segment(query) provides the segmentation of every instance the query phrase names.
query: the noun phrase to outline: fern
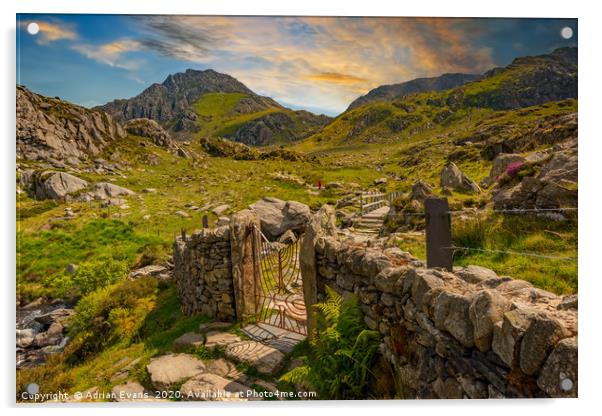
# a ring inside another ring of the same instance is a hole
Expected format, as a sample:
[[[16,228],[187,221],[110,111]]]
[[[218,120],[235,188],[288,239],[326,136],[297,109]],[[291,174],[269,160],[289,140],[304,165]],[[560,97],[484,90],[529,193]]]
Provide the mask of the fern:
[[[314,305],[317,315],[317,325],[310,343],[311,350],[307,357],[302,357],[305,365],[295,368],[281,377],[281,381],[309,386],[319,394],[320,398],[327,399],[360,399],[366,397],[371,374],[370,370],[377,348],[379,336],[377,332],[366,329],[358,302],[355,296],[346,301],[327,285],[326,290],[327,298],[324,302]]]

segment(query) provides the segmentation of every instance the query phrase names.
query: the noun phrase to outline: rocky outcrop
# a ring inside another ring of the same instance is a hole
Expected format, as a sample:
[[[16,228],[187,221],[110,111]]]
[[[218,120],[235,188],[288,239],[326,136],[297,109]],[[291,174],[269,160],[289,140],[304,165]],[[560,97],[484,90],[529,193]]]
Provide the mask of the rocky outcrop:
[[[64,200],[72,198],[75,194],[83,190],[88,187],[88,182],[75,176],[65,172],[41,171],[33,175],[30,188],[35,197],[41,199],[47,199]]]
[[[479,193],[480,189],[478,185],[464,174],[453,162],[449,162],[442,170],[440,176],[440,186],[444,189],[452,189],[472,193]]]
[[[150,138],[155,145],[177,151],[178,147],[169,134],[154,120],[143,118],[138,118],[127,121],[124,127],[128,133],[138,136]]]
[[[527,161],[523,156],[517,154],[513,154],[499,153],[493,161],[492,167],[488,177],[484,179],[481,183],[482,186],[487,187],[495,183],[498,179],[506,170],[510,165],[523,164]]]
[[[58,98],[51,98],[36,94],[21,86],[17,86],[16,93],[16,120],[17,124],[16,135],[17,158],[29,160],[40,160],[56,164],[77,165],[93,156],[98,155],[109,143],[126,137],[126,132],[118,123],[114,122],[111,116],[101,111],[94,111],[68,103]]]
[[[566,47],[557,49],[549,54],[516,58],[509,67],[493,69],[484,74],[485,82],[489,78],[501,80],[496,88],[478,90],[474,93],[466,94],[462,91],[458,100],[467,106],[486,107],[498,110],[527,107],[542,104],[547,102],[563,100],[569,98],[577,98],[577,47]]]
[[[577,181],[578,177],[577,139],[552,147],[549,157],[532,164],[526,164],[519,169],[515,173],[507,172],[505,178],[494,192],[493,200],[495,209],[542,209],[576,207],[578,200],[578,188]],[[523,175],[524,170],[532,175]]]
[[[299,234],[303,232],[307,223],[310,219],[311,213],[308,206],[296,201],[283,201],[279,199],[270,197],[264,197],[264,198],[250,205],[249,209],[257,214],[261,223],[261,230],[270,241],[275,241],[289,229]]]
[[[497,276],[493,271],[473,266],[460,269],[457,273],[421,268],[408,254],[395,249],[371,248],[325,236],[315,240],[318,301],[324,300],[326,284],[345,298],[353,294],[358,297],[366,325],[381,334],[380,352],[392,367],[403,398],[422,398],[577,397],[577,307],[564,308],[565,298],[536,288],[528,282]]]
[[[105,182],[98,182],[94,187],[90,195],[95,199],[106,200],[117,197],[122,196],[130,196],[135,194],[135,192],[128,189],[111,183]]]
[[[292,112],[274,112],[255,119],[245,124],[235,131],[232,135],[226,136],[231,139],[252,146],[263,146],[280,142],[289,142],[302,139],[316,132],[330,121],[330,118],[325,116],[317,116],[305,111]]]

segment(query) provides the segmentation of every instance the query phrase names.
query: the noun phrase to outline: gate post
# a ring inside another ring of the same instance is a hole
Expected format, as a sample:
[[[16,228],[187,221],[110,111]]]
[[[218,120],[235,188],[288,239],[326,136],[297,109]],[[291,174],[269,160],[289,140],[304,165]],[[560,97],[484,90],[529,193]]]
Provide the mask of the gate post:
[[[259,250],[257,245],[253,244],[253,236],[260,227],[260,221],[258,216],[253,212],[248,209],[235,213],[232,217],[229,227],[230,237],[233,282],[236,311],[236,316],[238,320],[254,315],[255,311],[255,298],[256,294],[255,275],[255,259],[259,258]]]
[[[426,238],[427,268],[441,267],[451,271],[453,267],[452,260],[453,252],[452,248],[451,227],[451,216],[449,212],[449,206],[446,198],[431,198],[424,199],[426,226]]]
[[[315,250],[316,241],[323,236],[331,236],[336,237],[337,231],[335,220],[334,207],[325,204],[310,220],[301,239],[299,257],[305,306],[307,315],[307,335],[310,339],[316,326],[316,320],[315,311],[313,305],[318,304],[317,292],[318,278]]]

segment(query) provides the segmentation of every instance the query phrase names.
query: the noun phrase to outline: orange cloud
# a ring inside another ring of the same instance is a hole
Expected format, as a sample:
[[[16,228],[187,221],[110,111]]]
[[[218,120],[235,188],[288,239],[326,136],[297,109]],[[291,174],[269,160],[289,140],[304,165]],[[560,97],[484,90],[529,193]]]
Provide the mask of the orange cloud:
[[[340,84],[351,84],[364,83],[368,81],[363,78],[351,75],[338,73],[334,72],[320,72],[322,73],[312,74],[306,77],[307,79],[317,81]]]
[[[126,60],[121,59],[124,53],[135,51],[140,49],[140,45],[139,42],[129,39],[123,39],[100,45],[77,44],[72,46],[72,49],[93,60],[113,67],[117,67],[127,69],[133,69],[138,66],[138,61]]]
[[[61,40],[74,40],[78,38],[77,34],[72,28],[67,26],[63,24],[57,24],[48,22],[40,21],[36,21],[40,29],[37,35],[37,43],[41,44],[45,44],[56,41]],[[25,27],[30,22],[24,23]]]

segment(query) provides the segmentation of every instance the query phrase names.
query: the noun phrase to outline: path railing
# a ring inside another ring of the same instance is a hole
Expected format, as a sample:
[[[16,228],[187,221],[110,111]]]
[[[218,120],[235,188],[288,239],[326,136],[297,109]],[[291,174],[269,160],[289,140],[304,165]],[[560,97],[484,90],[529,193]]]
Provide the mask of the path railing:
[[[367,214],[383,206],[387,205],[391,205],[392,201],[402,195],[404,193],[401,191],[395,191],[387,193],[377,192],[367,191],[369,192],[361,192],[359,198],[360,209],[359,210],[359,215],[362,216]]]

